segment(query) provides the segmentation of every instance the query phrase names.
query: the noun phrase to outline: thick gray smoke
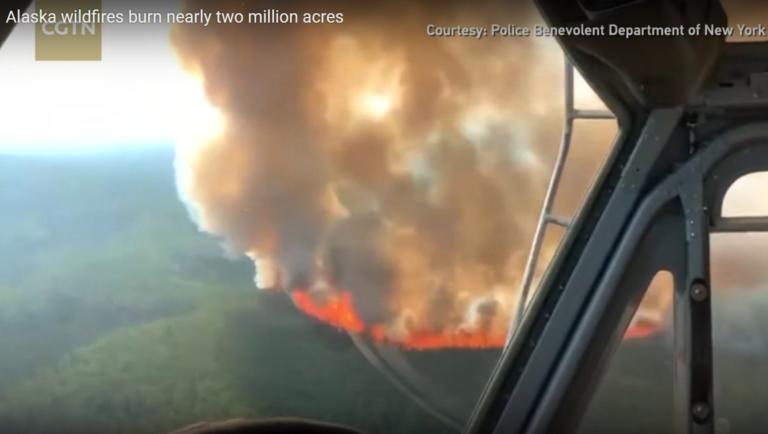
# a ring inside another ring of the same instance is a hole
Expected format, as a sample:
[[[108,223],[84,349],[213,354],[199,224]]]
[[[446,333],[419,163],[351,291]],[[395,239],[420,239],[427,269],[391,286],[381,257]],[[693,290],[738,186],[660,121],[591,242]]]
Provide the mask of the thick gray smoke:
[[[246,12],[274,8],[284,11],[343,11],[344,24],[302,25],[248,25],[178,26],[173,40],[186,66],[202,77],[208,97],[227,119],[222,136],[178,157],[180,191],[201,228],[223,240],[235,252],[249,255],[257,265],[257,284],[310,293],[320,309],[332,305],[340,292],[350,292],[355,310],[365,324],[378,325],[388,339],[396,341],[419,335],[484,332],[502,342],[513,309],[522,263],[559,138],[561,118],[561,54],[552,40],[500,38],[474,39],[427,37],[426,24],[446,26],[502,23],[527,24],[533,20],[534,12],[513,2],[477,2],[444,1],[367,3],[355,2],[216,2],[216,9]],[[563,194],[572,206],[581,196],[567,193],[582,190],[589,176],[578,172]],[[609,143],[612,128],[603,128],[589,139]],[[210,7],[210,2],[187,1],[188,10]]]

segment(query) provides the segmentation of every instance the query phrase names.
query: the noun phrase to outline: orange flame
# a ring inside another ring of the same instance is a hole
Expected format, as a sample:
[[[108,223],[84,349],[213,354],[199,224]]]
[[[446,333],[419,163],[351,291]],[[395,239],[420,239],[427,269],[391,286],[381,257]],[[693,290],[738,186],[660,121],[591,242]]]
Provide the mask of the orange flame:
[[[623,337],[625,341],[626,340],[632,340],[639,339],[648,338],[657,334],[661,332],[661,326],[657,324],[649,322],[640,321],[632,324],[630,326],[626,331]]]
[[[299,309],[309,316],[335,327],[338,329],[356,333],[363,333],[366,328],[353,306],[351,296],[347,291],[332,295],[325,303],[321,305],[315,302],[309,294],[301,290],[297,290],[293,292],[293,298],[294,302]]]
[[[367,326],[356,311],[350,293],[346,291],[337,292],[329,296],[321,303],[315,300],[312,295],[300,289],[293,291],[292,296],[295,304],[298,309],[307,315],[340,330],[353,333],[367,335],[376,343],[396,345],[409,350],[417,350],[424,351],[450,348],[475,349],[487,349],[502,348],[506,342],[506,335],[496,334],[483,331],[452,331],[434,332],[414,331],[403,337],[395,339],[391,337],[386,333],[384,324],[376,324]],[[659,325],[642,322],[631,324],[624,335],[624,340],[629,340],[647,338],[658,333],[662,329]]]
[[[494,335],[490,333],[478,332],[457,331],[455,332],[433,333],[413,333],[397,344],[407,349],[414,350],[435,350],[448,348],[483,349],[502,348],[506,341],[506,336]],[[376,339],[379,342],[388,342],[387,338],[380,334],[383,338]]]

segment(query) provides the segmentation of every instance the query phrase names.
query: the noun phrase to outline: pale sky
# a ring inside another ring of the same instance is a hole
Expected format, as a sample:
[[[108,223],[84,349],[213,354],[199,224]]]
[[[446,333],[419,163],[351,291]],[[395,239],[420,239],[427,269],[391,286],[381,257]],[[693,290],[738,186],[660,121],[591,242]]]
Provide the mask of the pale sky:
[[[181,68],[169,39],[169,27],[164,25],[104,25],[102,29],[102,61],[34,61],[34,25],[18,25],[0,50],[0,154],[17,153],[47,153],[92,151],[111,147],[166,146],[193,144],[206,140],[222,129],[223,121],[219,113],[208,103],[199,80]],[[576,88],[576,98],[582,108],[597,108],[603,105],[579,77]],[[126,11],[124,2],[117,0],[102,0],[102,10],[109,12]],[[370,100],[375,111],[384,108],[387,101]]]
[[[18,25],[0,50],[0,153],[29,153],[78,152],[117,146],[171,146],[180,140],[188,140],[191,136],[207,134],[204,129],[214,128],[217,113],[207,102],[200,81],[182,69],[177,60],[169,39],[168,26],[103,26],[102,61],[34,61],[34,26]],[[104,0],[103,10],[114,10],[117,0]]]

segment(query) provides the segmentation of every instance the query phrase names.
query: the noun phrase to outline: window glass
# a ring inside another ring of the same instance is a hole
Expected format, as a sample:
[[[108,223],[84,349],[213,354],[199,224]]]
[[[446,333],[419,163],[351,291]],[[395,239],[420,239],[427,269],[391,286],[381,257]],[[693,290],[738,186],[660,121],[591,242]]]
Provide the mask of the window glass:
[[[35,26],[19,24],[0,51],[0,286],[0,432],[25,433],[71,432],[163,432],[201,421],[296,416],[346,424],[371,434],[456,432],[466,420],[501,352],[516,306],[522,270],[559,143],[562,124],[563,58],[555,40],[531,38],[426,38],[426,23],[535,23],[536,13],[515,3],[442,3],[437,6],[349,6],[344,25],[295,27],[274,25],[103,26],[101,62],[35,62]],[[557,213],[571,220],[609,150],[616,130],[615,121],[579,122],[557,202]],[[556,227],[546,238],[538,271],[544,270],[566,230]],[[601,108],[599,98],[579,79],[575,95],[582,108]],[[218,10],[247,12],[247,1],[214,2]],[[104,0],[102,11],[129,13],[121,1]],[[179,6],[194,12],[213,3],[190,0]],[[144,4],[139,12],[167,12]]]
[[[672,319],[673,275],[666,271],[660,271],[653,279],[625,334],[622,342],[610,361],[596,393],[592,399],[579,429],[580,433],[674,433],[673,397],[672,392],[673,371],[671,323]]]
[[[603,120],[577,120],[574,125],[572,136],[572,145],[563,172],[560,188],[553,204],[552,215],[567,224],[573,221],[600,169],[604,163],[618,130],[617,122],[611,118]],[[550,223],[546,227],[543,243],[531,288],[530,301],[539,288],[539,284],[569,227]],[[576,74],[575,88],[576,104],[579,109],[590,110],[607,110],[601,99],[597,98],[581,76]]]
[[[768,191],[768,172],[757,172],[739,178],[728,190],[724,199],[722,213],[723,217],[763,217],[768,216],[768,200],[756,200],[755,192],[760,191]]]
[[[729,233],[711,235],[711,259],[713,294],[712,300],[714,376],[714,396],[717,433],[760,432],[768,420],[760,402],[766,395],[764,383],[768,375],[768,295],[765,285],[768,280],[768,270],[765,253],[768,249],[768,233]]]

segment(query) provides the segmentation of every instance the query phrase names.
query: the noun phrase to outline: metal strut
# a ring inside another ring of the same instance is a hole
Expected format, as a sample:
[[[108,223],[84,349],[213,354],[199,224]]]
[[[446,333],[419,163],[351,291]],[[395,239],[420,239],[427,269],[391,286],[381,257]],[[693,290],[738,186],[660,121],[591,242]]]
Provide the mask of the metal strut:
[[[589,120],[616,119],[612,112],[601,110],[583,110],[575,108],[574,97],[574,68],[571,62],[566,57],[564,63],[565,68],[564,72],[564,104],[565,112],[564,123],[560,145],[554,168],[550,178],[531,247],[526,263],[520,290],[520,296],[514,321],[508,336],[509,340],[522,321],[540,256],[542,246],[548,225],[553,224],[566,228],[570,228],[570,219],[552,214],[552,210],[570,149],[574,123],[577,119]]]

